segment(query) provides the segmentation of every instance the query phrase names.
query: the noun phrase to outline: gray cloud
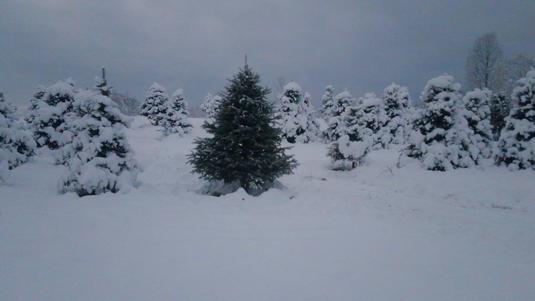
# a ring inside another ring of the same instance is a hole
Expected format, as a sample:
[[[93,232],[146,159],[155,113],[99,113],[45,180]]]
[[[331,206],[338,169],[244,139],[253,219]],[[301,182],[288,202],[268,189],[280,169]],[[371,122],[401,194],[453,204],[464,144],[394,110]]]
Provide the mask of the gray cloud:
[[[274,86],[278,77],[299,82],[318,101],[326,84],[334,84],[338,90],[348,88],[356,97],[368,91],[379,92],[392,81],[408,85],[414,98],[418,96],[424,84],[431,77],[447,71],[463,82],[465,59],[476,37],[485,32],[496,31],[507,55],[522,53],[535,55],[535,1],[373,1],[276,0],[268,1],[246,0],[197,0],[175,1],[124,0],[92,1],[43,0],[36,1],[3,0],[0,6],[0,88],[10,100],[22,105],[26,104],[36,85],[52,83],[71,76],[81,87],[93,86],[93,79],[101,66],[107,66],[110,81],[117,90],[142,99],[146,88],[155,80],[171,90],[182,86],[190,102],[196,103],[208,92],[218,92],[242,63],[244,53],[248,53],[250,63],[261,75],[265,85]]]

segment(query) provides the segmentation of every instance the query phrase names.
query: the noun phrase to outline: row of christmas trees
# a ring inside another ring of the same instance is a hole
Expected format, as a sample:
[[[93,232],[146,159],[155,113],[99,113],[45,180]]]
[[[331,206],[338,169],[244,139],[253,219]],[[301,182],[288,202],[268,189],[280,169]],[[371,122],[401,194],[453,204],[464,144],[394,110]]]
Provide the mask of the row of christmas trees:
[[[462,94],[460,84],[455,82],[452,76],[444,75],[431,79],[424,88],[420,98],[423,104],[422,108],[412,107],[408,89],[393,83],[385,89],[381,98],[370,92],[356,100],[347,90],[335,95],[333,87],[328,85],[322,98],[322,114],[327,127],[322,129],[317,119],[308,94],[295,82],[288,83],[283,89],[279,98],[280,102],[276,113],[275,126],[280,128],[282,137],[290,143],[307,143],[318,139],[331,144],[328,151],[334,169],[351,169],[359,165],[370,151],[375,149],[388,148],[393,144],[403,145],[400,164],[407,158],[419,159],[427,169],[443,171],[458,168],[471,167],[492,159],[499,165],[503,164],[513,169],[535,168],[534,111],[533,112],[535,71],[531,71],[519,81],[512,95],[514,105],[507,118],[505,126],[498,135],[499,140],[495,144],[491,118],[491,105],[493,94],[489,89],[478,89]]]
[[[273,183],[278,176],[290,173],[297,163],[281,146],[281,141],[307,143],[317,139],[330,143],[328,153],[335,169],[350,169],[360,165],[371,150],[390,147],[393,143],[403,145],[400,163],[406,158],[417,158],[428,170],[443,170],[478,165],[488,158],[515,169],[535,168],[535,71],[531,71],[517,83],[512,95],[514,105],[495,148],[492,139],[489,104],[492,91],[476,89],[463,95],[451,76],[445,75],[429,80],[421,95],[424,108],[411,107],[407,88],[394,84],[385,89],[382,98],[370,93],[356,100],[346,91],[335,95],[333,87],[328,86],[322,100],[322,111],[326,125],[321,130],[308,94],[293,82],[286,85],[280,96],[280,103],[276,110],[266,99],[270,89],[261,87],[258,75],[246,65],[230,82],[221,95],[207,97],[203,109],[209,116],[204,127],[213,136],[197,140],[195,151],[188,157],[195,171],[208,180],[236,184],[250,192],[261,191]],[[69,169],[60,182],[60,192],[74,191],[80,195],[94,194],[125,189],[135,184],[138,167],[133,159],[124,131],[127,121],[110,98],[111,92],[104,75],[94,89],[77,89],[72,81],[59,82],[49,87],[40,87],[33,97],[27,116],[21,121],[15,117],[15,109],[0,96],[0,157],[4,169],[11,169],[24,162],[35,153],[36,147],[52,150],[57,164],[65,164]],[[182,90],[177,90],[170,98],[161,85],[153,84],[147,93],[141,112],[154,124],[161,127],[166,135],[172,133],[185,134],[192,130]]]
[[[231,81],[231,85],[216,103],[213,97],[207,97],[207,106],[214,114],[204,126],[214,136],[199,140],[190,160],[196,171],[208,180],[239,181],[241,188],[260,190],[273,180],[260,167],[269,162],[279,166],[280,175],[290,172],[297,162],[284,154],[284,149],[279,147],[281,138],[290,143],[300,142],[305,143],[318,139],[330,143],[328,152],[334,169],[352,169],[362,163],[368,153],[375,149],[388,148],[393,144],[401,145],[400,166],[410,157],[419,160],[426,169],[441,171],[475,166],[491,161],[498,165],[505,165],[512,169],[535,169],[535,70],[527,73],[525,77],[519,80],[512,94],[513,106],[496,143],[494,143],[490,109],[492,93],[489,89],[476,89],[463,95],[460,84],[450,75],[443,75],[429,80],[421,94],[422,108],[412,107],[407,88],[394,84],[386,87],[381,98],[370,92],[356,101],[347,90],[334,96],[333,86],[328,86],[322,100],[322,112],[327,126],[321,131],[308,95],[294,81],[285,86],[279,98],[281,102],[270,118],[261,117],[274,109],[265,100],[268,90],[260,90],[258,75],[246,67]],[[262,152],[267,145],[272,145],[273,152],[265,161]],[[260,103],[269,108],[262,112],[250,103]],[[271,133],[279,131],[279,139],[261,132]],[[247,178],[256,176],[258,181]]]

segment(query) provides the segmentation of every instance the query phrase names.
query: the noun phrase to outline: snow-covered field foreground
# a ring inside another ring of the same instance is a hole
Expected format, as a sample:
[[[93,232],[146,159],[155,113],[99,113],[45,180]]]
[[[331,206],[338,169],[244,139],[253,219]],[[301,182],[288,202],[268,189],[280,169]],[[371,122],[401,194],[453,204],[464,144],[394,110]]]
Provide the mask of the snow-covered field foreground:
[[[144,169],[139,178],[141,185],[128,193],[79,198],[75,194],[57,195],[56,184],[63,167],[53,166],[51,158],[39,157],[12,172],[7,185],[0,186],[0,300],[10,301],[61,300],[248,300],[486,300],[535,300],[535,171],[511,172],[504,168],[458,170],[446,173],[426,171],[414,165],[399,169],[395,167],[397,151],[379,151],[371,154],[366,165],[349,172],[331,171],[324,144],[296,145],[292,150],[300,164],[295,174],[281,178],[284,188],[270,190],[256,198],[239,191],[219,198],[198,194],[203,182],[190,173],[184,157],[191,151],[193,138],[201,134],[200,120],[194,120],[195,129],[192,136],[180,138],[172,136],[162,140],[155,128],[146,126],[139,117],[127,132],[136,157]]]

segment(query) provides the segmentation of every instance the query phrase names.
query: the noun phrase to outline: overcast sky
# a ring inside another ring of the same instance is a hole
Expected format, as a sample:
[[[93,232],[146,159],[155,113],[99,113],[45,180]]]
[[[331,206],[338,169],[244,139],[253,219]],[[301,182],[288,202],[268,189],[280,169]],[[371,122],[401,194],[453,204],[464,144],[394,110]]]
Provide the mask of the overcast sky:
[[[182,86],[190,103],[198,103],[206,93],[220,91],[229,77],[243,64],[244,53],[248,53],[250,65],[260,73],[264,85],[275,87],[278,78],[295,81],[312,94],[316,105],[326,84],[333,84],[338,91],[348,89],[357,97],[368,91],[379,92],[392,81],[409,86],[413,98],[417,98],[426,81],[447,71],[463,83],[465,59],[475,39],[485,32],[496,31],[506,55],[521,53],[535,56],[535,0],[458,1],[302,0],[274,0],[268,1],[246,0],[94,0],[90,1],[56,0],[1,0],[0,5],[0,88],[8,99],[20,105],[25,105],[37,84],[51,84],[60,79],[72,77],[80,88],[92,86],[101,66],[107,66],[109,81],[116,91],[140,98],[154,80],[171,91]]]

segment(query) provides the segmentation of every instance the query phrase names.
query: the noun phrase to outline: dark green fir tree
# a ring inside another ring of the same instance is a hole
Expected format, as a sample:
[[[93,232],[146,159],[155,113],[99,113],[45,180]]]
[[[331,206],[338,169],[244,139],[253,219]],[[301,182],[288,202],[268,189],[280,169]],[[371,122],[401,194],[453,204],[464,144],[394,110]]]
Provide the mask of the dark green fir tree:
[[[281,146],[281,135],[280,130],[274,127],[274,114],[272,104],[268,102],[267,96],[271,91],[267,88],[260,86],[260,77],[246,64],[230,81],[224,90],[222,102],[213,122],[206,122],[203,126],[212,137],[203,138],[196,140],[196,147],[188,157],[188,162],[193,165],[194,172],[199,174],[201,178],[213,182],[221,181],[226,184],[242,187],[248,194],[258,194],[269,188],[279,176],[290,174],[297,165],[296,161],[292,156],[285,153],[286,148]]]

